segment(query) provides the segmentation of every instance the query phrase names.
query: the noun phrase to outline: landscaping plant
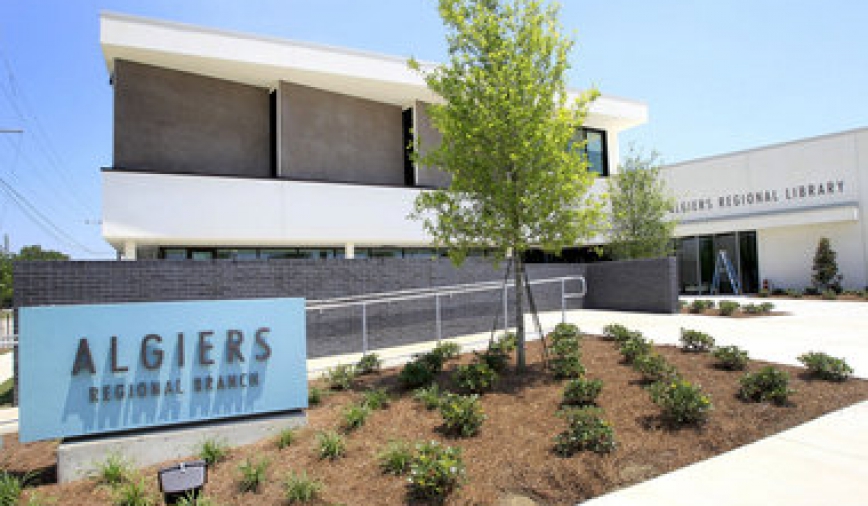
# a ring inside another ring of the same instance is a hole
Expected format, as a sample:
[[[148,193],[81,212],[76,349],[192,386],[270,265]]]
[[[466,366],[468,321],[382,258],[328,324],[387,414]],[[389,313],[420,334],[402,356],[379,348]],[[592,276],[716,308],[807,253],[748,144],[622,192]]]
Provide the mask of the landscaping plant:
[[[481,393],[490,390],[498,378],[498,374],[483,361],[479,361],[470,364],[458,366],[453,376],[454,381],[456,386],[461,390],[472,393]]]
[[[736,346],[717,347],[712,353],[712,355],[718,362],[717,364],[720,368],[728,370],[742,370],[746,368],[749,359],[748,352]]]
[[[637,336],[632,336],[621,343],[619,350],[625,361],[626,362],[631,364],[637,357],[651,353],[652,345],[650,341],[640,335]]]
[[[603,335],[604,339],[614,341],[621,341],[626,340],[629,336],[630,332],[626,326],[616,323],[606,325],[603,329]]]
[[[347,390],[351,388],[358,374],[355,366],[351,364],[339,364],[332,368],[330,368],[325,372],[323,376],[330,389],[335,390]]]
[[[292,445],[296,438],[296,434],[294,428],[285,428],[278,433],[276,445],[279,450],[282,450]]]
[[[284,483],[284,496],[288,503],[292,504],[297,503],[309,503],[316,499],[319,495],[323,488],[323,484],[316,480],[309,478],[306,473],[302,471],[301,473],[289,473]]]
[[[828,238],[824,237],[819,240],[813,260],[812,275],[812,285],[818,290],[823,290],[826,299],[826,292],[831,292],[836,296],[841,290],[841,282],[844,277],[840,274],[836,259],[837,255],[835,251],[831,248],[831,244]]]
[[[366,422],[371,413],[371,409],[363,404],[354,404],[345,408],[343,412],[343,428],[346,432],[350,432],[363,426]]]
[[[398,475],[404,474],[409,471],[413,456],[413,452],[411,446],[408,442],[399,440],[394,440],[388,442],[384,449],[378,453],[377,457],[380,467],[384,473]]]
[[[435,346],[430,353],[439,356],[443,362],[456,358],[460,355],[461,347],[457,342],[451,341],[442,341]]]
[[[644,380],[649,382],[668,381],[678,378],[678,370],[662,356],[656,353],[650,352],[638,356],[633,360],[632,365],[633,369],[642,374]]]
[[[438,502],[444,500],[451,492],[459,487],[466,478],[466,471],[461,456],[461,448],[445,446],[436,441],[417,443],[416,454],[411,461],[409,481],[412,497],[419,499]]]
[[[373,410],[385,409],[391,402],[389,395],[384,389],[373,388],[364,392],[362,398],[361,405]]]
[[[558,324],[553,332],[548,335],[551,343],[549,366],[553,372],[555,377],[561,379],[578,378],[584,374],[585,369],[581,362],[581,354],[580,341],[581,335],[577,327],[573,325],[562,324]]]
[[[113,499],[114,506],[153,506],[157,503],[148,491],[144,476],[137,479],[131,479],[114,488]]]
[[[720,301],[718,305],[720,315],[725,316],[731,316],[737,312],[740,307],[739,303],[732,301]]]
[[[265,482],[267,469],[269,465],[269,461],[263,458],[255,462],[250,457],[239,465],[240,480],[239,478],[239,490],[242,492],[258,492],[262,484]]]
[[[681,341],[683,350],[689,352],[707,352],[713,349],[715,342],[711,336],[702,332],[694,330],[681,328]]]
[[[382,363],[382,361],[377,353],[369,353],[363,355],[358,362],[355,367],[356,370],[359,375],[371,374],[380,370]]]
[[[709,309],[714,309],[715,305],[715,302],[711,300],[705,300],[695,299],[690,306],[690,313],[700,314]]]
[[[420,402],[429,410],[433,410],[439,408],[442,394],[439,387],[435,382],[430,385],[416,389],[413,395],[414,399]]]
[[[218,503],[209,497],[201,494],[196,494],[191,492],[178,499],[175,503],[175,506],[218,506]]]
[[[556,436],[554,450],[559,456],[569,457],[580,451],[588,450],[598,453],[607,453],[612,451],[617,447],[612,426],[601,417],[602,412],[598,408],[590,407],[583,407],[563,410],[558,414],[567,420],[568,428]]]
[[[677,379],[667,382],[658,382],[651,386],[649,390],[652,400],[660,408],[663,420],[673,426],[678,426],[701,423],[705,421],[713,408],[710,397],[702,392],[701,387],[682,379]]]
[[[400,373],[398,378],[401,385],[407,389],[412,389],[424,386],[433,382],[436,374],[428,364],[417,359],[405,364]]]
[[[308,392],[308,402],[309,406],[314,406],[320,404],[324,395],[323,391],[321,388],[314,386],[310,386]]]
[[[793,393],[789,388],[789,377],[787,373],[777,369],[772,366],[768,366],[755,373],[749,373],[741,378],[740,383],[739,397],[745,401],[756,402],[771,402],[781,405],[787,402],[789,395]]]
[[[128,461],[118,454],[111,454],[101,463],[97,464],[96,475],[97,481],[105,485],[112,486],[116,486],[128,480],[132,473],[132,468]]]
[[[229,447],[224,441],[212,438],[208,438],[201,442],[198,448],[197,454],[208,466],[212,466],[219,462],[223,461],[228,456]]]
[[[23,489],[28,480],[28,476],[20,477],[5,471],[0,471],[0,506],[17,506]]]
[[[326,459],[335,460],[346,454],[346,442],[343,436],[333,431],[321,431],[316,436],[316,445],[320,459]]]
[[[499,347],[496,343],[492,343],[492,346],[484,352],[476,354],[477,360],[484,363],[495,372],[498,373],[504,372],[508,366],[509,357],[508,353]]]
[[[821,352],[809,352],[798,357],[798,359],[809,371],[814,376],[825,380],[843,382],[852,375],[854,371],[846,362],[843,358],[836,358]]]
[[[468,437],[476,435],[486,418],[479,399],[478,395],[467,395],[447,394],[442,397],[440,405],[440,411],[444,424],[444,429],[447,433],[463,437]]]
[[[603,384],[602,380],[594,379],[579,378],[567,381],[564,388],[562,403],[564,405],[580,406],[593,405],[601,392]]]

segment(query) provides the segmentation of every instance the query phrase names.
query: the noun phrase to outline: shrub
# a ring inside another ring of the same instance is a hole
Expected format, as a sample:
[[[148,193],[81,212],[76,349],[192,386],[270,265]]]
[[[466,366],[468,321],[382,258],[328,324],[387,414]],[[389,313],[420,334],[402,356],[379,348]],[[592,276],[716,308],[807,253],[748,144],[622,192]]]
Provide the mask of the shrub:
[[[699,331],[681,328],[681,336],[682,350],[690,352],[705,352],[709,351],[714,347],[715,341],[710,335]]]
[[[413,453],[409,443],[402,441],[390,441],[382,451],[378,453],[377,457],[380,467],[384,473],[398,475],[404,474],[409,470],[411,462],[413,458]]]
[[[759,306],[762,313],[770,313],[774,308],[775,307],[773,303],[769,302],[764,302],[759,305]]]
[[[768,366],[755,373],[749,373],[741,378],[740,383],[739,397],[745,401],[758,402],[765,402],[769,401],[778,404],[786,404],[789,395],[794,392],[788,388],[789,382],[789,377],[787,373],[770,366]]]
[[[152,506],[156,503],[148,491],[146,485],[144,476],[136,480],[131,479],[121,484],[114,489],[113,498],[113,504],[116,506]]]
[[[369,353],[362,356],[355,367],[357,374],[362,375],[378,372],[381,369],[382,361],[377,353]]]
[[[799,291],[795,289],[787,289],[786,292],[786,296],[798,299],[802,298],[803,294]]]
[[[447,433],[464,437],[469,437],[477,434],[483,422],[487,418],[483,411],[477,395],[471,395],[467,396],[452,394],[447,394],[442,397],[440,405],[440,412],[444,422],[444,428]]]
[[[594,404],[602,389],[603,381],[599,379],[590,379],[580,378],[568,381],[564,388],[562,404],[567,405],[574,405],[581,406]]]
[[[835,381],[845,381],[855,371],[841,358],[836,358],[821,352],[809,352],[798,357],[798,359],[809,371],[813,375],[824,380]]]
[[[509,357],[508,353],[496,346],[495,346],[482,353],[476,354],[477,360],[485,364],[497,374],[506,370],[508,366]]]
[[[564,323],[558,323],[553,330],[554,336],[573,337],[578,339],[581,338],[581,333],[579,329],[576,325],[572,324]]]
[[[696,299],[691,303],[690,308],[691,313],[699,314],[703,313],[706,309],[714,309],[715,305],[714,301],[710,300],[704,300]]]
[[[433,383],[425,387],[421,387],[416,390],[413,395],[414,399],[420,402],[429,410],[433,410],[439,408],[442,394],[437,384]]]
[[[330,389],[335,390],[347,390],[351,388],[358,374],[354,365],[350,364],[341,364],[329,369],[324,373],[323,377],[328,384]]]
[[[197,453],[200,459],[206,462],[207,466],[212,466],[219,462],[223,461],[228,455],[229,448],[226,442],[218,439],[210,438],[202,441],[198,447]]]
[[[363,426],[366,422],[371,413],[371,409],[365,405],[359,404],[354,404],[345,408],[343,412],[343,427],[345,431],[350,432]]]
[[[111,454],[101,463],[97,465],[96,474],[97,481],[105,485],[116,486],[127,481],[132,474],[132,469],[130,463],[119,454]]]
[[[577,378],[583,375],[585,371],[584,367],[581,362],[580,335],[578,328],[573,325],[558,324],[553,332],[549,334],[552,342],[551,349],[551,353],[550,366],[556,378]]]
[[[415,360],[431,370],[434,375],[442,371],[443,366],[446,360],[439,352],[430,352],[418,356]]]
[[[180,498],[175,502],[175,506],[216,506],[219,504],[207,496],[190,492]]]
[[[830,290],[824,290],[822,293],[822,299],[825,300],[835,300],[838,298],[838,294],[833,290],[829,289]]]
[[[0,471],[0,506],[17,506],[21,493],[29,478],[27,475],[20,477],[5,471]]]
[[[267,469],[269,465],[269,461],[263,458],[255,462],[249,457],[239,465],[240,478],[239,483],[239,488],[241,492],[258,492],[261,485],[265,482]]]
[[[740,308],[740,304],[736,302],[732,301],[719,301],[718,307],[722,316],[731,316]]]
[[[827,291],[831,290],[840,291],[841,287],[841,282],[843,277],[840,273],[836,259],[837,254],[831,247],[829,238],[824,237],[819,240],[813,260],[811,284]]]
[[[632,363],[633,369],[640,373],[646,381],[652,382],[673,380],[678,377],[678,370],[662,356],[653,352],[637,356]]]
[[[320,404],[324,396],[324,392],[321,388],[314,386],[310,386],[308,393],[308,402],[309,406],[314,406]]]
[[[567,420],[568,428],[556,436],[554,451],[559,455],[568,457],[580,451],[589,450],[598,453],[607,453],[615,449],[616,445],[613,429],[609,423],[601,418],[601,412],[598,408],[585,407],[583,408],[575,408],[562,411],[558,414]]]
[[[506,333],[499,336],[489,347],[490,348],[496,347],[505,353],[509,353],[516,350],[517,346],[517,338],[516,334],[512,333]]]
[[[305,472],[298,473],[289,473],[284,483],[284,496],[288,503],[305,503],[310,502],[317,498],[323,487],[322,483],[316,480],[309,478]]]
[[[812,296],[816,296],[821,295],[821,294],[820,290],[816,287],[811,286],[804,288],[803,293],[805,295]]]
[[[456,358],[460,355],[461,347],[457,342],[451,341],[442,341],[435,346],[430,353],[439,356],[443,362]]]
[[[399,374],[399,382],[404,388],[411,389],[416,388],[430,384],[435,379],[435,374],[428,365],[417,360],[406,363]]]
[[[713,406],[710,397],[703,393],[700,387],[682,379],[678,379],[668,382],[658,382],[650,387],[651,400],[660,407],[663,420],[672,425],[676,426],[701,423],[706,420]]]
[[[444,446],[435,441],[417,444],[416,454],[411,463],[409,481],[412,496],[419,499],[441,501],[461,485],[465,478],[466,472],[461,456],[461,448]]]
[[[719,367],[728,370],[742,370],[746,368],[749,359],[748,352],[736,346],[726,346],[717,348],[712,352],[712,356],[717,359]]]
[[[785,295],[787,295],[787,290],[786,290],[782,288],[774,288],[772,291],[772,295],[780,296]]]
[[[606,325],[603,329],[603,335],[604,339],[614,341],[621,341],[626,340],[629,336],[629,330],[626,326],[616,323]]]
[[[757,294],[759,298],[767,298],[771,295],[770,294],[769,290],[765,289],[761,289]]]
[[[282,450],[292,445],[296,438],[296,434],[294,428],[285,428],[278,433],[277,438],[276,444],[278,449]]]
[[[333,431],[323,431],[316,434],[316,444],[319,455],[321,459],[326,459],[335,460],[345,455],[346,451],[346,442],[343,436]]]
[[[371,410],[376,410],[383,409],[389,406],[391,400],[388,393],[382,389],[373,388],[363,393],[361,404]]]
[[[652,346],[651,342],[645,338],[640,336],[632,336],[622,343],[620,347],[620,352],[627,363],[631,363],[638,357],[650,353]]]
[[[498,377],[497,373],[484,362],[477,362],[466,365],[462,365],[458,367],[453,376],[456,386],[462,390],[473,393],[481,393],[492,388]]]

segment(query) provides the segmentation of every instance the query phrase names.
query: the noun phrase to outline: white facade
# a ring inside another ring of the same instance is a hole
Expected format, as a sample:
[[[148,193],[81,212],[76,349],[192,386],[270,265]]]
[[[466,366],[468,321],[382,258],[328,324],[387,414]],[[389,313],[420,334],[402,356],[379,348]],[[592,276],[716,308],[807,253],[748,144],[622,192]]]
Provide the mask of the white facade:
[[[802,289],[810,285],[813,257],[820,237],[830,238],[846,288],[861,289],[868,285],[868,223],[864,218],[868,204],[868,128],[850,131],[681,163],[664,168],[663,175],[676,198],[675,215],[680,221],[675,234],[680,238],[755,230],[759,280],[768,280],[771,287]]]

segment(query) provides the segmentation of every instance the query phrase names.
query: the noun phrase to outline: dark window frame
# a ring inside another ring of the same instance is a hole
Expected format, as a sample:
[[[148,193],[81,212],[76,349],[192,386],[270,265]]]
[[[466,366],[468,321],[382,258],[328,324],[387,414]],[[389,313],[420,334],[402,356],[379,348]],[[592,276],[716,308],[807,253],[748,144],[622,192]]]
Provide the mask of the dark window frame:
[[[609,164],[608,147],[608,140],[607,131],[600,129],[591,128],[582,126],[578,130],[579,140],[585,143],[582,149],[590,164],[590,159],[587,147],[587,133],[592,133],[599,134],[601,138],[602,155],[601,158],[602,165],[601,172],[594,171],[589,164],[588,171],[597,173],[598,177],[608,177],[611,173]]]

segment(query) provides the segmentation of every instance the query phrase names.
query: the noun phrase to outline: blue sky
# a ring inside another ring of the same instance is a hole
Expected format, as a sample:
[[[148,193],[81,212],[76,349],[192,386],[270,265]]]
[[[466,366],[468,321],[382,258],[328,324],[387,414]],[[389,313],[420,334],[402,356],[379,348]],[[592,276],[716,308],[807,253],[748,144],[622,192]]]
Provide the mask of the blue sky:
[[[645,101],[650,109],[650,123],[622,135],[622,148],[632,141],[647,149],[656,149],[670,163],[868,125],[868,3],[851,0],[738,0],[689,2],[681,0],[565,0],[561,22],[578,37],[568,84],[576,89],[596,85],[603,93]],[[112,165],[112,95],[99,44],[98,12],[107,10],[220,28],[370,50],[437,61],[444,57],[444,33],[433,0],[5,0],[0,3],[0,129],[25,129],[24,134],[0,134],[0,177],[9,186],[0,188],[0,231],[9,235],[13,249],[36,243],[70,253],[77,258],[112,258],[112,249],[101,239],[98,221],[101,213],[99,168]]]

